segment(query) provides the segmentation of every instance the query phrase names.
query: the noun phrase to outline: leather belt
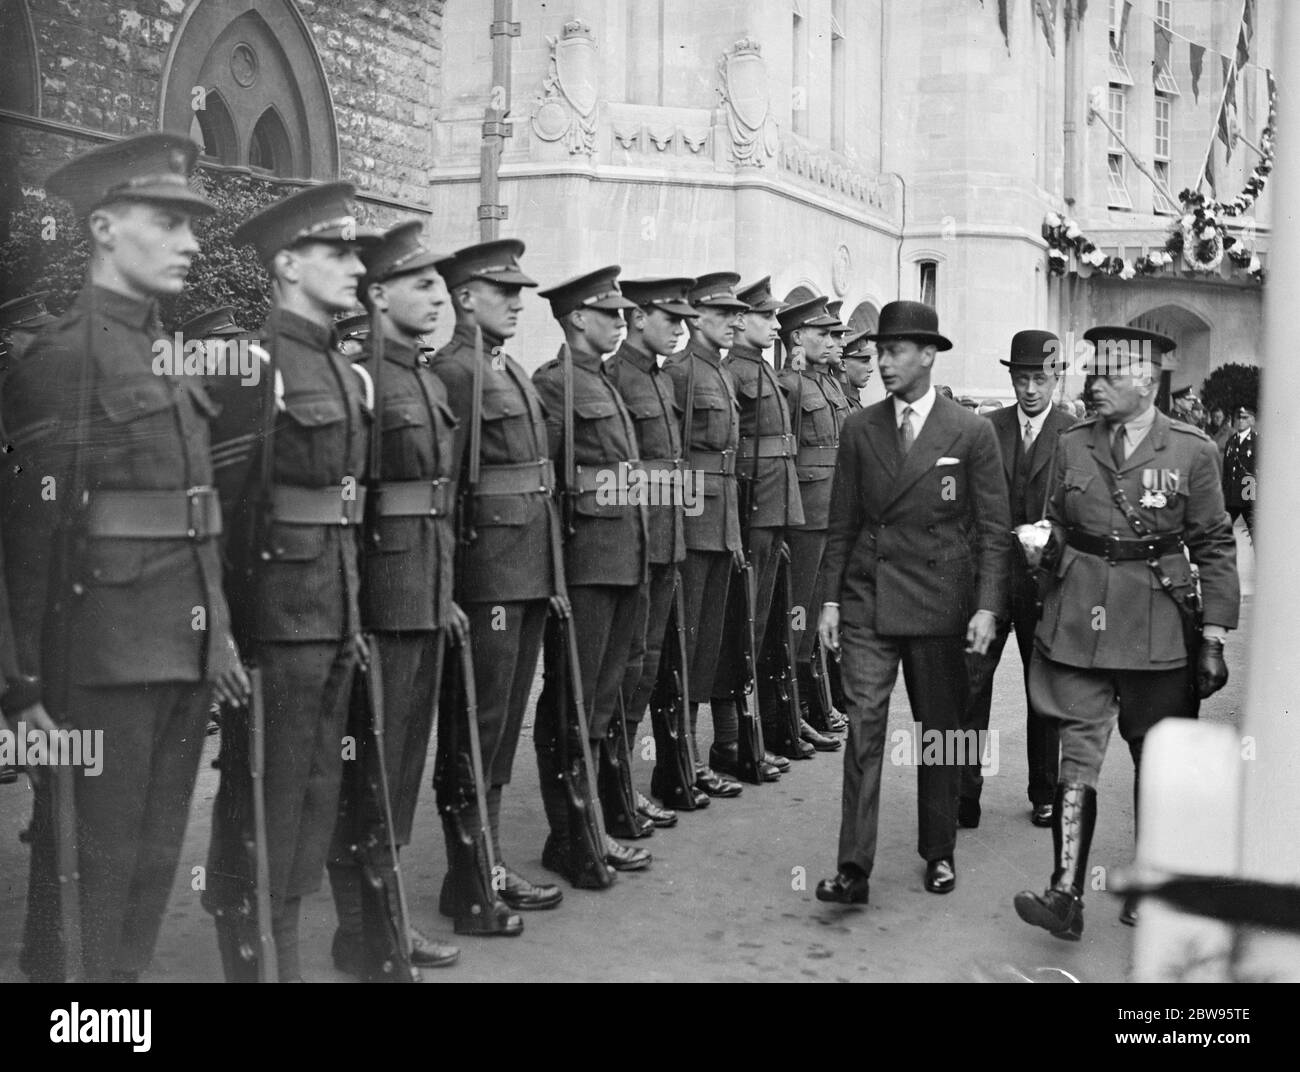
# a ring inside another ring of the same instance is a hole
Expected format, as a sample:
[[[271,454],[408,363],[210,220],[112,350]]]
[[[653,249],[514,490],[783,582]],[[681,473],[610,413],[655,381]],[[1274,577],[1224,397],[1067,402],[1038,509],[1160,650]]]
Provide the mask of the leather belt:
[[[702,471],[707,474],[727,476],[734,475],[736,470],[736,454],[734,450],[729,449],[720,452],[714,451],[691,451],[688,455],[687,462],[690,469]]]
[[[549,459],[540,459],[532,462],[505,464],[483,465],[480,470],[479,481],[474,493],[479,496],[553,493],[555,486],[555,474],[553,462]]]
[[[272,519],[275,523],[295,525],[321,525],[346,527],[362,524],[367,489],[359,485],[355,489],[355,495],[345,497],[343,484],[315,489],[277,484],[271,488]]]
[[[381,483],[377,491],[377,515],[385,517],[418,516],[448,516],[452,511],[451,481],[445,477],[433,480],[395,481]]]
[[[1127,539],[1098,535],[1072,529],[1067,531],[1067,544],[1080,552],[1104,558],[1110,561],[1144,560],[1175,552],[1181,552],[1183,545],[1182,534],[1167,534],[1147,539]]]
[[[797,455],[797,465],[803,467],[833,467],[836,463],[838,451],[838,444],[831,446],[800,446]]]
[[[794,456],[795,452],[794,438],[792,434],[766,435],[757,437],[757,457],[762,458],[786,458]],[[740,441],[738,458],[744,460],[754,458],[755,437],[743,437]]]
[[[626,488],[629,481],[629,475],[632,470],[643,468],[637,459],[607,463],[599,466],[576,466],[574,491],[581,493],[593,492],[610,486],[612,476],[615,488]]]
[[[637,463],[638,468],[648,472],[663,471],[681,471],[683,464],[682,459],[646,459]]]
[[[85,521],[87,535],[97,538],[174,539],[203,540],[219,536],[223,530],[219,497],[211,486],[199,486],[184,490],[105,490],[92,493],[86,508]]]

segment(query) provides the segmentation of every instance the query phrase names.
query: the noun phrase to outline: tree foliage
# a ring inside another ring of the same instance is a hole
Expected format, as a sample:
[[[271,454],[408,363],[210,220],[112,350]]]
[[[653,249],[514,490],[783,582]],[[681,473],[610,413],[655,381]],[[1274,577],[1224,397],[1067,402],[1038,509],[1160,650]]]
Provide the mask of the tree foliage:
[[[1230,416],[1238,406],[1244,405],[1258,408],[1260,370],[1258,366],[1235,363],[1218,366],[1202,381],[1201,398],[1207,412],[1219,407]]]

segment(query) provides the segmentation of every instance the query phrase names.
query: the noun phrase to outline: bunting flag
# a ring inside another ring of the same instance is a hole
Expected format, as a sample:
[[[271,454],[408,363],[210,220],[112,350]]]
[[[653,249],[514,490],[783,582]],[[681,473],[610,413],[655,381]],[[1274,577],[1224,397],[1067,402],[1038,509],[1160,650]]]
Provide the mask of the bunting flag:
[[[1153,71],[1153,80],[1158,81],[1160,75],[1169,69],[1172,37],[1165,27],[1155,24],[1155,37]]]
[[[1212,197],[1217,200],[1217,187],[1215,175],[1215,153],[1213,141],[1211,141],[1210,150],[1205,164],[1204,173],[1204,181],[1209,187]]]
[[[1243,24],[1249,39],[1253,39],[1254,27],[1254,0],[1246,0],[1243,13]]]
[[[1237,133],[1235,80],[1236,70],[1232,60],[1227,57],[1221,57],[1225,87],[1223,99],[1218,118],[1218,136],[1225,146],[1225,164],[1229,161],[1235,144]]]
[[[1009,30],[1009,13],[1008,6],[1009,0],[998,0],[998,19],[999,27],[1004,37],[1009,54],[1010,53]]]
[[[1249,61],[1249,41],[1245,24],[1243,24],[1239,30],[1236,51],[1236,64],[1238,68],[1244,67]]]
[[[1189,59],[1194,99],[1199,104],[1199,85],[1203,70],[1203,63],[1206,50],[1204,46],[1191,43],[1189,47]]]
[[[1056,52],[1055,43],[1056,0],[1033,0],[1033,5],[1042,26],[1043,33],[1049,48],[1050,53],[1055,56]]]

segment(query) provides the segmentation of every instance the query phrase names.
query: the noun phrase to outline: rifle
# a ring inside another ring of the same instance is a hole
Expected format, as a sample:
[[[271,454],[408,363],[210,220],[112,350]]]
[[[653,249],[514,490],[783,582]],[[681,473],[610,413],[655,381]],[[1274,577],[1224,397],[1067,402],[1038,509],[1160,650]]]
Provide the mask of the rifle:
[[[632,778],[632,763],[631,746],[627,733],[625,702],[620,692],[616,704],[616,709],[605,738],[600,744],[602,761],[597,777],[601,806],[611,825],[607,830],[611,835],[628,839],[638,839],[653,834],[653,824],[641,817],[637,807],[636,793]]]
[[[820,732],[826,732],[829,727],[830,714],[834,709],[826,651],[820,640],[820,635],[815,635],[813,642],[813,648],[810,660],[810,673],[814,691],[809,699],[809,723]]]
[[[481,327],[475,324],[475,357],[472,376],[472,390],[470,424],[466,468],[467,475],[460,488],[460,543],[463,549],[472,546],[477,538],[475,526],[476,496],[480,480],[481,466],[482,401],[484,372],[483,365],[483,343]]]
[[[761,722],[757,708],[756,688],[758,680],[754,647],[754,609],[756,601],[756,582],[752,565],[748,562],[736,571],[741,586],[741,596],[739,600],[728,599],[727,630],[731,636],[739,635],[743,650],[745,670],[744,679],[735,685],[733,695],[739,722],[738,770],[741,777],[754,784],[760,784],[764,781],[762,769],[765,747]]]
[[[241,501],[255,500],[256,504],[230,531],[244,534],[243,542],[227,552],[235,561],[227,576],[226,592],[236,636],[250,678],[251,694],[247,707],[226,707],[220,715],[221,749],[214,765],[222,773],[213,810],[213,826],[208,861],[208,884],[200,901],[214,919],[226,982],[278,982],[278,958],[273,938],[265,791],[266,728],[262,672],[254,656],[255,623],[261,588],[261,552],[268,542],[271,523],[278,370],[274,345],[266,353],[265,381],[260,398],[259,427],[252,441],[259,443],[257,462],[245,476]],[[246,436],[233,441],[227,462],[233,470],[243,450],[232,445],[250,439]],[[278,311],[273,307],[268,322],[272,339],[278,334]]]
[[[776,714],[765,726],[765,736],[771,735],[770,745],[775,752],[795,759],[799,753],[801,704],[797,674],[795,670],[797,649],[794,641],[790,603],[790,553],[788,545],[783,542],[779,547],[773,598],[767,630],[768,640],[761,655],[761,670],[763,682],[775,697]]]
[[[652,777],[652,792],[669,807],[680,810],[694,810],[697,806],[695,802],[696,761],[690,725],[686,646],[681,578],[677,575],[658,675],[650,698],[650,715],[656,746],[656,765]]]
[[[563,460],[565,480],[562,503],[562,517],[563,535],[565,539],[573,538],[576,531],[576,506],[578,495],[576,488],[576,467],[574,437],[574,395],[571,351],[567,342],[562,344],[563,420]]]

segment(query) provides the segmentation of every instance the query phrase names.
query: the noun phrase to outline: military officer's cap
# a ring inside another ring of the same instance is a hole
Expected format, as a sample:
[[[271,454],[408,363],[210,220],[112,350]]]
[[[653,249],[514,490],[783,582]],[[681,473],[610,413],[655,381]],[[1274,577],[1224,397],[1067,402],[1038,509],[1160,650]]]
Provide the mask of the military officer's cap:
[[[851,329],[841,319],[841,312],[843,304],[842,300],[836,300],[827,302],[826,312],[828,316],[834,318],[835,324],[829,329],[833,335],[847,335]]]
[[[232,237],[237,245],[253,245],[262,261],[270,261],[278,252],[308,242],[373,244],[380,239],[380,231],[357,224],[352,205],[356,187],[346,182],[332,182],[307,187],[267,207],[237,228]]]
[[[444,259],[444,255],[428,248],[421,240],[423,225],[420,220],[411,220],[397,225],[385,232],[380,240],[362,251],[361,258],[366,268],[366,274],[362,287],[428,268]]]
[[[636,303],[627,299],[621,292],[617,278],[621,270],[620,266],[614,264],[571,279],[546,290],[539,291],[539,296],[548,300],[551,304],[553,316],[559,319],[574,311],[582,309],[594,309],[613,311],[637,307]]]
[[[518,262],[525,250],[525,244],[519,239],[500,239],[466,247],[435,263],[449,290],[475,279],[495,283],[502,286],[537,287],[538,283],[522,272]]]
[[[207,215],[217,211],[214,205],[190,187],[188,181],[198,157],[200,147],[188,137],[164,132],[152,132],[134,136],[96,148],[74,159],[51,174],[44,185],[48,193],[70,201],[77,217],[85,217],[98,208],[117,202],[136,201],[165,205],[197,215]]]
[[[826,310],[827,300],[824,296],[810,299],[787,307],[778,314],[781,334],[787,335],[797,329],[807,327],[829,329],[839,321],[828,315]]]
[[[877,342],[898,339],[910,340],[922,346],[934,345],[939,352],[952,349],[952,342],[939,332],[937,313],[930,305],[920,302],[899,300],[887,303],[881,311],[878,328],[867,337]]]
[[[761,313],[779,313],[785,304],[773,296],[771,289],[771,277],[767,276],[756,282],[743,287],[737,291],[737,298],[749,305],[751,311]]]
[[[846,360],[858,360],[869,361],[874,358],[868,349],[872,341],[868,338],[869,332],[865,330],[851,335],[844,340],[842,357]]]
[[[688,295],[696,280],[686,277],[628,280],[620,281],[623,295],[645,310],[658,309],[682,318],[695,318],[699,314],[689,302]]]
[[[0,304],[0,329],[32,332],[58,319],[47,311],[43,300],[48,296],[48,291],[22,296]]]
[[[1160,333],[1127,326],[1096,326],[1085,331],[1084,339],[1096,347],[1089,372],[1094,375],[1126,375],[1138,371],[1156,372],[1160,369],[1163,354],[1173,350],[1176,345],[1172,339]]]
[[[1047,372],[1057,374],[1065,371],[1066,366],[1059,337],[1051,331],[1035,329],[1027,329],[1017,332],[1012,338],[1008,360],[999,360],[1001,364],[1013,371]]]
[[[219,306],[205,311],[185,322],[180,329],[181,336],[193,339],[203,339],[244,334],[244,329],[237,324],[232,306]]]
[[[1171,398],[1178,401],[1187,400],[1193,403],[1199,403],[1200,399],[1192,393],[1192,385],[1188,384],[1171,392]]]
[[[701,307],[714,307],[748,311],[749,305],[737,298],[735,290],[740,281],[740,275],[730,272],[715,272],[699,276],[689,292],[689,300],[697,309]]]
[[[360,341],[369,337],[371,322],[369,314],[363,313],[344,318],[335,322],[334,327],[340,341]]]
[[[1246,404],[1242,404],[1237,409],[1238,415],[1244,414],[1248,414],[1253,417],[1257,417],[1257,410],[1254,405]]]

